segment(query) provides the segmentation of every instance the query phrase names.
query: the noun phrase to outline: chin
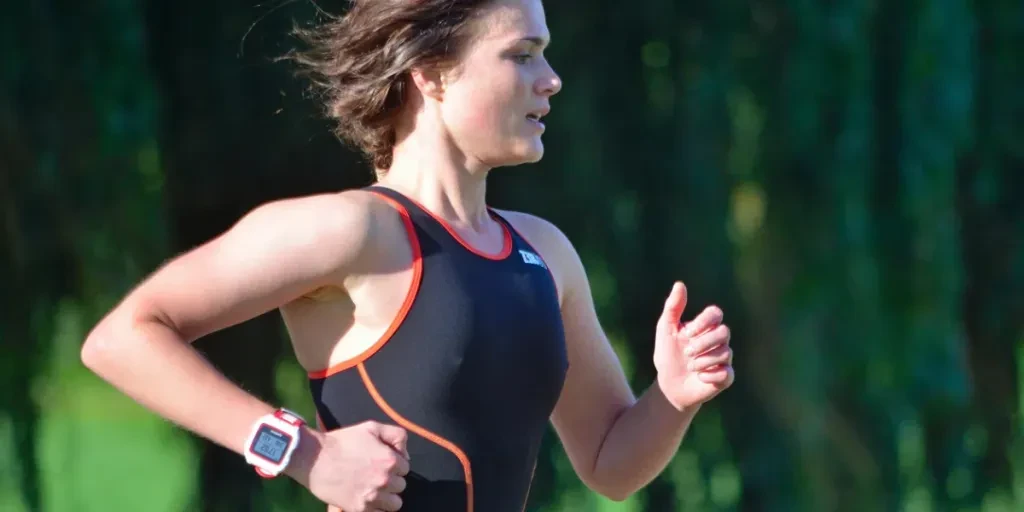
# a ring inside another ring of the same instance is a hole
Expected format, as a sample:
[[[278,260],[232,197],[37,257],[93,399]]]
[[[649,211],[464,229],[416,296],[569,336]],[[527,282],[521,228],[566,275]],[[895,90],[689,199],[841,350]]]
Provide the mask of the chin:
[[[534,163],[538,162],[543,158],[544,152],[544,146],[539,137],[533,140],[525,141],[525,143],[516,148],[516,154],[518,158],[518,163],[521,164]]]
[[[524,156],[521,163],[526,164],[539,162],[543,157],[544,152],[542,147],[541,149],[530,153]]]
[[[499,166],[504,167],[509,167],[537,163],[543,158],[543,151],[541,151],[525,153],[517,153],[516,155],[505,158],[503,163]]]
[[[538,138],[533,140],[525,140],[517,141],[505,150],[496,154],[492,153],[489,158],[483,159],[492,167],[507,167],[540,162],[544,154],[544,147],[542,142]]]

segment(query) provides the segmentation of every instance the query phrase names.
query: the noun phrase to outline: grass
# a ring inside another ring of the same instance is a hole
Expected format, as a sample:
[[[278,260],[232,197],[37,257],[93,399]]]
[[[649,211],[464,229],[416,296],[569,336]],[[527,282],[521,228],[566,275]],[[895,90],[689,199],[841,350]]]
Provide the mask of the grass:
[[[43,480],[43,502],[46,510],[83,512],[116,510],[183,511],[195,488],[194,451],[187,435],[95,379],[77,376],[48,390],[52,398],[42,403],[53,404],[45,411],[41,421],[38,453]]]

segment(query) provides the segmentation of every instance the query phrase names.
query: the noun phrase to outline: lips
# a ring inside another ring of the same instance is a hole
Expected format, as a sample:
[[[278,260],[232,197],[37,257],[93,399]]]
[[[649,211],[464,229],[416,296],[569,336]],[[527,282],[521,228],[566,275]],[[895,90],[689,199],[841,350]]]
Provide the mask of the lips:
[[[531,112],[526,115],[527,119],[538,122],[546,115],[550,112],[550,107],[546,107],[541,109]]]

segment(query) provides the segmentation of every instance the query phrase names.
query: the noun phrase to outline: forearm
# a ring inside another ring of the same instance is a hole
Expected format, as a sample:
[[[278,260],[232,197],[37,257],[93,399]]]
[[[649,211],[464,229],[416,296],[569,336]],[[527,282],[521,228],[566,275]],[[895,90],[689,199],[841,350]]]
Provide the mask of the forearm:
[[[600,448],[591,480],[603,493],[614,499],[624,499],[648,484],[662,472],[676,453],[683,437],[699,408],[695,407],[682,411],[675,409],[666,399],[659,386],[655,382],[640,399],[622,413],[613,423]]]
[[[153,412],[195,433],[237,453],[241,452],[254,422],[262,415],[273,412],[274,408],[246,392],[223,376],[172,329],[158,322],[108,319],[94,330],[84,344],[81,355],[83,363],[91,370],[125,394]]]

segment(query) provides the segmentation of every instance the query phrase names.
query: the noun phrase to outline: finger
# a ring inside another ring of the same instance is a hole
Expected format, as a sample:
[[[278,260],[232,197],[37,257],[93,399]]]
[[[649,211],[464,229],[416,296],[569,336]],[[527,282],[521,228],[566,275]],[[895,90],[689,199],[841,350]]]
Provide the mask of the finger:
[[[405,489],[407,484],[406,479],[402,477],[391,475],[387,484],[383,489],[387,492],[398,494],[402,493]]]
[[[400,453],[395,450],[389,445],[382,442],[381,444],[374,446],[371,459],[374,463],[374,467],[389,475],[395,475],[403,477],[408,474],[410,467],[409,461]],[[377,483],[382,487],[387,484],[386,480]]]
[[[394,456],[392,460],[389,461],[390,465],[388,469],[391,474],[403,477],[410,471],[410,463],[400,452],[392,451]]]
[[[723,365],[714,369],[697,373],[698,378],[703,382],[723,389],[731,385],[734,381],[734,371],[732,365]]]
[[[370,503],[370,506],[383,511],[391,512],[400,510],[402,505],[402,500],[396,493],[382,492],[377,498],[377,499]]]
[[[665,303],[662,315],[659,322],[665,327],[674,329],[678,327],[679,322],[686,305],[687,299],[687,289],[683,283],[676,281]]]
[[[693,356],[700,355],[723,344],[728,344],[731,337],[731,332],[727,325],[721,324],[710,331],[691,339],[684,351],[685,356]]]
[[[686,324],[683,334],[688,337],[696,337],[716,327],[722,323],[724,316],[724,312],[717,306],[713,305],[706,308],[695,318]]]
[[[408,435],[406,430],[398,426],[379,424],[375,432],[380,439],[400,453],[406,460],[410,458],[408,453],[407,446]]]
[[[688,370],[698,372],[708,370],[719,365],[726,365],[730,363],[732,356],[732,350],[726,345],[719,345],[719,346],[692,359],[688,364]]]

